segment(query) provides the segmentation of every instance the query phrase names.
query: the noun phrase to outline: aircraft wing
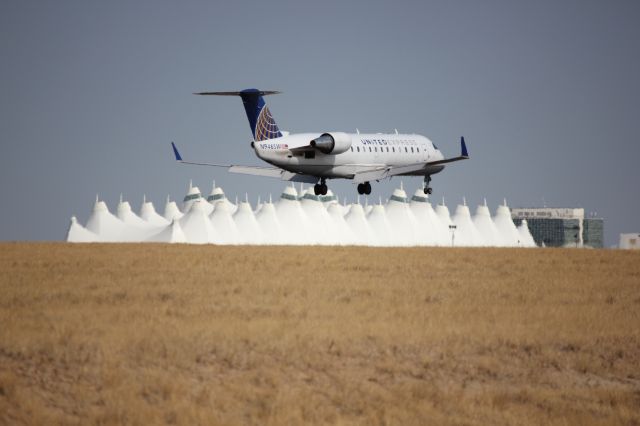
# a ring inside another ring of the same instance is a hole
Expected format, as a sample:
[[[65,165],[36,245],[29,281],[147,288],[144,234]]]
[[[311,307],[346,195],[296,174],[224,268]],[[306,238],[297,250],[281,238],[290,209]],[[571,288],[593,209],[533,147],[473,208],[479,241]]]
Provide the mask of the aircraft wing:
[[[318,183],[318,178],[310,175],[294,173],[278,168],[273,168],[253,166],[240,166],[234,165],[229,167],[229,172],[234,173],[268,177],[277,178],[281,180],[286,181],[309,183]]]
[[[360,183],[383,179],[398,175],[401,175],[421,170],[425,168],[425,163],[418,163],[409,165],[397,167],[385,166],[375,169],[356,173],[353,178],[355,183]]]
[[[232,173],[278,178],[284,181],[300,182],[305,183],[317,183],[319,178],[308,175],[294,173],[279,168],[271,167],[247,166],[209,163],[185,161],[180,154],[174,142],[171,142],[172,147],[176,161],[180,163],[186,164],[208,166],[226,168]]]
[[[465,137],[461,137],[461,155],[456,157],[430,162],[427,163],[428,166],[445,164],[452,162],[468,159],[470,158],[468,152],[464,138]]]
[[[412,174],[414,172],[418,172],[426,169],[430,166],[436,166],[462,160],[469,159],[469,154],[463,136],[461,139],[461,152],[460,156],[426,163],[417,163],[404,166],[395,167],[391,166],[382,166],[377,168],[356,173],[353,178],[355,183],[361,183],[370,181],[383,179],[398,175]]]

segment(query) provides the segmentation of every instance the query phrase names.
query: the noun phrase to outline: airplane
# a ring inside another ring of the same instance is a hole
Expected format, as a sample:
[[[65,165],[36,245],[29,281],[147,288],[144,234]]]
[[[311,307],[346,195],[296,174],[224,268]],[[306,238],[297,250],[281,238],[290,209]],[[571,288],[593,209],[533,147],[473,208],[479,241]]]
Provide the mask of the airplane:
[[[327,195],[327,179],[351,179],[356,183],[358,194],[371,194],[371,182],[395,176],[424,176],[424,194],[432,194],[431,176],[443,170],[446,164],[470,158],[464,140],[461,136],[461,155],[446,159],[434,143],[422,135],[393,133],[385,134],[346,133],[337,131],[293,134],[280,130],[264,100],[264,96],[278,94],[282,92],[248,89],[235,92],[202,92],[193,94],[205,96],[240,96],[254,137],[250,144],[257,157],[275,167],[244,166],[187,161],[183,159],[174,142],[171,142],[176,161],[180,163],[228,168],[228,172],[276,178],[286,181],[315,183],[314,190],[315,195]]]

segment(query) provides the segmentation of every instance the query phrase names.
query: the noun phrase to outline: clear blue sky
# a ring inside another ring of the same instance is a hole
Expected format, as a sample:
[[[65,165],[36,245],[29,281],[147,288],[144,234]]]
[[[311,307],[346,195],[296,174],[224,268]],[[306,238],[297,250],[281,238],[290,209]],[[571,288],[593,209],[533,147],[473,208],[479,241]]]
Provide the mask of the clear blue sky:
[[[451,208],[465,196],[473,208],[486,197],[492,209],[506,197],[511,206],[580,206],[605,218],[606,245],[616,244],[619,232],[640,232],[639,164],[640,82],[640,1],[353,1],[186,2],[168,1],[54,1],[30,2],[7,0],[0,3],[0,240],[63,240],[71,215],[86,221],[97,192],[114,211],[121,191],[137,210],[144,193],[161,211],[167,194],[181,200],[191,179],[207,194],[214,178],[232,199],[247,192],[252,200],[282,192],[282,181],[231,175],[222,170],[176,165],[168,143],[176,140],[185,157],[212,162],[261,164],[249,148],[251,133],[239,99],[192,96],[194,91],[257,88],[285,92],[266,99],[281,129],[292,131],[337,131],[416,132],[431,138],[446,155],[458,155],[458,137],[465,135],[472,160],[453,165],[434,177],[434,202],[444,195]],[[331,181],[330,188],[353,201],[357,190],[350,182]],[[400,180],[374,185],[371,201],[386,197]],[[412,191],[420,185],[420,178],[404,178],[404,185]]]

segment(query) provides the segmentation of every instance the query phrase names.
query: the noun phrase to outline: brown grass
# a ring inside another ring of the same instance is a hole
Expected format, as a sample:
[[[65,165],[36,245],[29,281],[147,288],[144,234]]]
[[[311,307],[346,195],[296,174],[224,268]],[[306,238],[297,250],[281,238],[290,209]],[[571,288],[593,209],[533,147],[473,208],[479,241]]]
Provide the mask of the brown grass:
[[[640,424],[640,253],[607,250],[507,249],[232,247],[137,244],[89,245],[0,243],[0,423],[7,424],[308,424]]]

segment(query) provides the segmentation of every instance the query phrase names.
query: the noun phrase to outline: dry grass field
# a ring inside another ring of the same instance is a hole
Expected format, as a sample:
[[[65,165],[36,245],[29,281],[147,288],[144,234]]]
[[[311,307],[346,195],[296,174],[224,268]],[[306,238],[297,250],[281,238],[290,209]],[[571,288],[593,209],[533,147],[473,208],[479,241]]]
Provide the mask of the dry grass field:
[[[0,424],[205,424],[209,425],[356,424],[550,424],[555,425],[640,424],[640,253],[607,250],[410,248],[398,249],[316,247],[228,247],[142,244],[74,245],[59,243],[0,243]]]

